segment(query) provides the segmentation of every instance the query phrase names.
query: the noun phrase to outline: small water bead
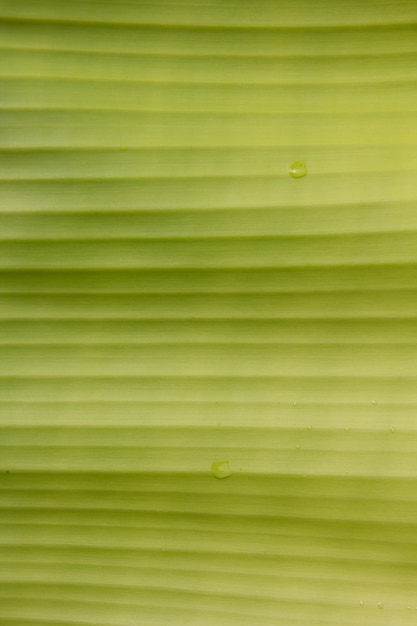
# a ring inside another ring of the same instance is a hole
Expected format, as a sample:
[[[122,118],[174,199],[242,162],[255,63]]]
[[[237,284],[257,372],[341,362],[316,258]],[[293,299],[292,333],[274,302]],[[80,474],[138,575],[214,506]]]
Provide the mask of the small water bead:
[[[291,164],[289,170],[290,175],[294,178],[298,178],[306,176],[307,172],[307,167],[305,163],[300,161],[296,161]]]
[[[379,601],[377,605],[379,609],[383,609],[384,607],[384,605],[380,602]]]
[[[232,472],[228,461],[221,461],[217,462],[213,462],[211,467],[211,471],[214,476],[219,479],[223,479],[231,476]]]

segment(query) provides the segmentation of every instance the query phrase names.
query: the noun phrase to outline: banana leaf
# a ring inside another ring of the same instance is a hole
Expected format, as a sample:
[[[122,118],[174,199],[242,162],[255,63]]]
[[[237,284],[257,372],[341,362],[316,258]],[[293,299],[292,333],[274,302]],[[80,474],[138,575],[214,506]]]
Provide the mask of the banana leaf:
[[[414,0],[257,0],[0,0],[0,622],[2,626],[413,626],[417,615],[417,5]]]

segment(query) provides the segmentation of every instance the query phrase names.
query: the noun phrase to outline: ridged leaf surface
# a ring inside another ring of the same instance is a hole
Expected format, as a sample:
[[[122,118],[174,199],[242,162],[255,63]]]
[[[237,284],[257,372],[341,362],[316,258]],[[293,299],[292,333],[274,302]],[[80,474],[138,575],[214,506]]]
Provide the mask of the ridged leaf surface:
[[[0,622],[2,626],[414,626],[417,613],[417,6],[413,0],[224,1],[0,0]],[[289,172],[294,161],[306,164],[307,176],[293,179]]]

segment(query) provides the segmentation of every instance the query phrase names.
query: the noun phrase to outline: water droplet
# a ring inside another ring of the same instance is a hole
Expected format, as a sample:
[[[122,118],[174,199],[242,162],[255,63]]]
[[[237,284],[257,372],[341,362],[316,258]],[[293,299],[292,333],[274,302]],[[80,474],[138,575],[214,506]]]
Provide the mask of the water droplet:
[[[214,476],[219,479],[223,479],[228,477],[232,475],[232,472],[228,461],[220,461],[218,462],[213,462],[211,467],[211,471]]]
[[[390,430],[391,433],[395,433],[396,431],[394,427],[391,427]]]
[[[300,450],[300,445],[297,445],[296,448],[296,450]]]
[[[312,425],[308,425],[307,428],[307,430],[312,430]]]
[[[372,405],[376,405],[376,400],[372,400],[371,403]]]
[[[296,161],[291,164],[289,170],[290,175],[294,178],[298,178],[303,177],[307,174],[307,168],[305,163],[300,161]]]
[[[364,602],[362,600],[359,602],[360,606],[364,606]]]
[[[384,605],[380,602],[379,601],[377,605],[379,609],[383,609],[384,607]]]
[[[297,406],[297,402],[295,400],[293,403],[294,408],[295,407]]]
[[[348,432],[350,430],[348,429],[350,428],[346,427],[344,428],[345,432]]]

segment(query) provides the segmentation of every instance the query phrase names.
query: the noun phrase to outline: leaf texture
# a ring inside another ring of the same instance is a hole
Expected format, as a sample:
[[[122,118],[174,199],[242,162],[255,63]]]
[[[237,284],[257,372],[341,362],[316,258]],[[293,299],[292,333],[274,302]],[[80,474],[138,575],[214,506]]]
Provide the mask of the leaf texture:
[[[417,560],[417,4],[411,0],[226,1],[0,0],[0,625],[5,626],[254,626],[410,626],[415,625]],[[296,180],[289,175],[292,162],[306,163],[307,175]],[[219,467],[231,468],[223,481]]]

